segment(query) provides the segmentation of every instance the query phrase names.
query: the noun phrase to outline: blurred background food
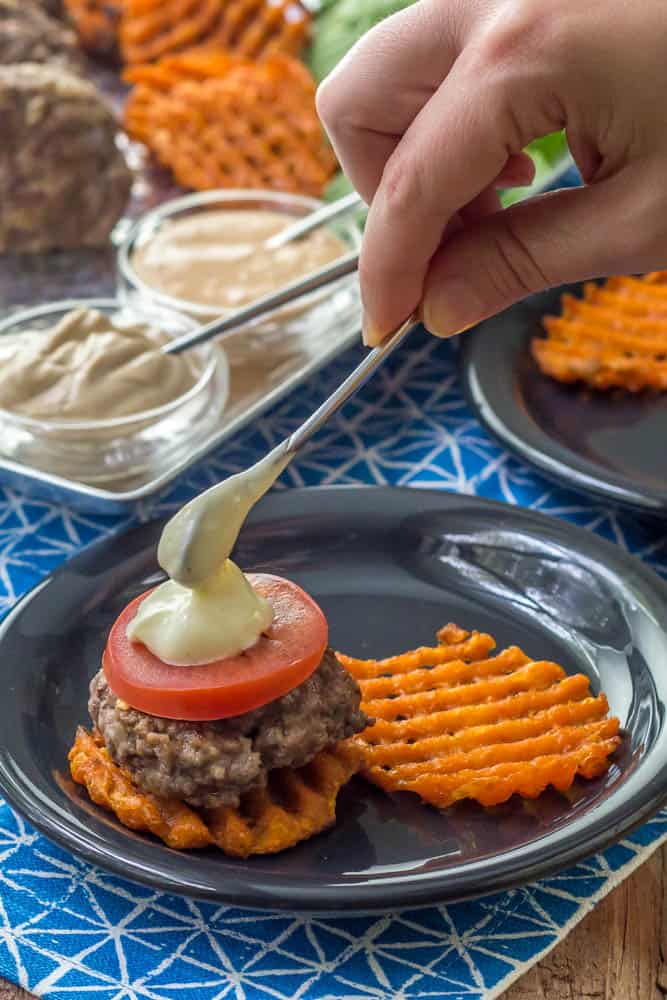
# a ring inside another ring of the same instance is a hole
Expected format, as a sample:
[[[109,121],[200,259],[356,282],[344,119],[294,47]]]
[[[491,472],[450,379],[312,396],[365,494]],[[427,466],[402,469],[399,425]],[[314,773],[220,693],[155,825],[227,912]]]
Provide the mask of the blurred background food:
[[[315,86],[305,66],[282,53],[267,54],[258,61],[226,55],[221,52],[202,50],[164,59],[158,63],[129,70],[124,77],[135,85],[127,104],[124,123],[130,137],[142,140],[183,186],[203,190],[224,187],[269,189],[319,195],[336,167],[335,157],[322,131],[315,109]]]
[[[34,5],[39,7],[47,14],[55,18],[62,18],[64,14],[64,0],[34,0]]]
[[[565,292],[561,297],[561,314],[543,316],[542,324],[545,336],[534,337],[531,342],[531,353],[537,365],[543,373],[561,382],[584,384],[595,390],[622,389],[632,393],[640,393],[646,390],[662,392],[667,391],[667,270],[640,276],[613,276],[602,283],[586,282],[583,287],[583,298]]]
[[[37,63],[47,63],[76,71],[82,70],[84,65],[83,57],[78,45],[76,33],[62,21],[50,16],[40,4],[16,0],[0,0],[0,65],[28,62]]]
[[[289,201],[284,198],[279,210],[272,210],[265,200],[260,207],[189,206],[178,212],[178,200],[169,204],[175,210],[171,216],[158,221],[144,221],[148,237],[143,240],[136,229],[131,239],[132,249],[128,254],[128,263],[133,278],[152,292],[178,301],[181,311],[188,311],[187,304],[199,306],[197,315],[203,318],[208,308],[210,318],[231,313],[295,281],[310,271],[316,271],[342,256],[351,246],[351,242],[339,238],[325,226],[276,248],[267,245],[268,240],[284,230]],[[290,312],[301,311],[305,303],[293,303]],[[285,323],[286,311],[281,310],[281,321]],[[181,203],[192,200],[193,196],[186,196]]]
[[[0,170],[0,190],[6,195],[0,220],[0,249],[27,252],[101,244],[128,206],[129,172],[120,153],[142,173],[158,168],[170,174],[175,191],[249,187],[335,198],[351,189],[318,122],[315,106],[315,88],[366,31],[413,0],[258,0],[0,0],[0,65],[4,66],[0,97],[4,107],[16,100],[10,115],[11,154]],[[566,140],[561,132],[530,145],[540,186],[568,154]],[[502,193],[506,205],[524,196],[530,188]],[[113,103],[115,119],[103,96],[90,90],[94,83]],[[23,68],[26,64],[47,66],[45,74]],[[78,85],[72,73],[93,83]]]
[[[278,51],[299,56],[310,33],[311,16],[298,0],[163,0],[123,0],[119,31],[122,59],[130,65],[149,62],[194,48],[205,46],[216,50],[256,59],[267,53]]]
[[[16,327],[11,313],[41,303],[52,320],[84,300],[130,304],[134,310],[168,307],[184,322],[208,321],[221,313],[242,285],[243,260],[236,278],[211,276],[205,268],[233,244],[224,229],[233,209],[238,214],[229,228],[243,230],[244,245],[251,243],[245,212],[298,216],[317,207],[316,199],[337,197],[350,189],[315,113],[316,84],[373,24],[407,5],[410,0],[0,0],[0,111],[3,115],[5,147],[0,162],[0,301],[6,314],[2,334],[35,328],[34,308],[17,314]],[[333,351],[356,339],[360,320],[358,283],[344,280],[323,295],[281,312],[225,342],[225,385],[218,379],[197,403],[207,420],[186,418],[189,430],[180,443],[191,455],[195,444],[214,432],[228,435],[277,394],[316,370]],[[76,453],[71,441],[40,432],[30,437],[15,418],[12,428],[2,427],[0,452],[28,469],[50,471],[82,484],[114,482],[126,489],[150,482],[174,460],[174,429],[150,427],[150,439],[124,439],[105,451]],[[204,245],[188,295],[161,258],[152,277],[137,275],[136,248],[160,257],[171,224],[180,221],[192,227]],[[540,180],[568,153],[561,134],[531,146]],[[359,249],[364,209],[331,226],[346,251]],[[298,269],[311,270],[317,257],[311,244],[304,240]],[[205,226],[212,212],[220,232],[216,238]],[[226,297],[210,291],[224,282]],[[282,281],[280,269],[272,259],[272,270]],[[249,198],[245,189],[262,189]]]
[[[64,0],[68,17],[75,28],[82,47],[92,55],[116,59],[118,55],[118,30],[123,0]]]
[[[0,66],[0,118],[3,123],[3,155],[0,160],[0,251],[25,253],[80,246],[96,246],[106,241],[113,226],[124,209],[131,186],[131,173],[116,143],[117,126],[113,114],[93,84],[74,74],[55,66],[27,62]]]

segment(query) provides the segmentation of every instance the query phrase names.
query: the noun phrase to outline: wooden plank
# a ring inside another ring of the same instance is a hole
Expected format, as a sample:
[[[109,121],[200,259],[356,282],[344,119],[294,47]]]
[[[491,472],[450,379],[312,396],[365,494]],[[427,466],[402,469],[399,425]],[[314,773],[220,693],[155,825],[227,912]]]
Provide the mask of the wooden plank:
[[[503,1000],[663,1000],[667,995],[667,901],[665,897],[667,862],[667,848],[663,847],[614,891],[555,949],[507,991]]]
[[[0,980],[0,1000],[31,1000],[32,995],[17,987],[1,979]]]
[[[506,992],[503,1000],[667,1000],[667,844],[604,900],[579,926],[538,965],[532,969]],[[0,979],[0,1000],[31,1000],[30,994]]]

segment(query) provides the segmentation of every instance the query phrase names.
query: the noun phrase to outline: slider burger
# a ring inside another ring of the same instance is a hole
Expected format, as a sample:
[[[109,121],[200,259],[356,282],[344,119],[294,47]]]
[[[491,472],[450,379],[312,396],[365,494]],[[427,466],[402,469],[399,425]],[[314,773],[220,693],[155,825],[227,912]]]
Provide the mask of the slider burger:
[[[327,621],[317,604],[295,583],[269,575],[251,575],[246,579],[231,562],[222,574],[238,576],[245,605],[254,606],[261,631],[256,640],[239,652],[205,663],[171,664],[138,637],[162,630],[165,596],[158,588],[137,598],[126,607],[110,630],[101,668],[90,685],[89,713],[94,726],[93,738],[80,730],[70,759],[74,778],[89,787],[92,799],[99,800],[89,782],[93,774],[88,757],[113,765],[128,784],[127,796],[153,801],[158,810],[180,803],[199,816],[216,844],[215,825],[235,811],[239,817],[259,813],[278,803],[286,809],[295,831],[310,836],[313,816],[297,816],[300,801],[285,802],[295,778],[327,798],[325,822],[314,817],[320,829],[335,819],[335,801],[329,802],[326,769],[333,769],[333,780],[343,785],[359,765],[351,749],[335,748],[337,743],[365,729],[368,720],[360,708],[360,691],[354,678],[342,667],[329,647]],[[230,853],[245,853],[232,845],[216,841]],[[100,801],[124,818],[112,801]],[[288,843],[279,843],[274,849],[290,846],[295,836],[291,832]],[[170,649],[169,628],[164,629],[165,646]],[[187,841],[170,846],[201,846]]]
[[[114,812],[124,825],[154,833],[173,847],[196,847],[214,844],[235,855],[282,850],[333,823],[337,791],[359,767],[358,753],[341,742],[363,730],[369,722],[360,707],[361,694],[355,679],[341,666],[328,644],[328,624],[319,606],[297,584],[266,573],[246,576],[227,556],[255,494],[251,491],[242,504],[232,504],[238,527],[223,518],[227,531],[221,530],[220,512],[216,507],[212,535],[206,532],[210,510],[195,507],[208,493],[194,501],[196,517],[177,515],[164,531],[157,557],[173,578],[130,602],[110,630],[100,670],[91,681],[89,711],[94,728],[92,734],[80,729],[70,755],[71,773],[95,802]]]

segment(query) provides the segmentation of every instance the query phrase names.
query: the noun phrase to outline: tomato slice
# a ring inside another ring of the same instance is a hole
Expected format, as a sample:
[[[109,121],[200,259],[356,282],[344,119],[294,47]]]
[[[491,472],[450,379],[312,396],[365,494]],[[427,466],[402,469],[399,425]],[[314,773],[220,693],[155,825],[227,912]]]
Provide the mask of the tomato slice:
[[[166,664],[141,643],[131,642],[126,633],[127,625],[133,619],[140,604],[151,591],[138,596],[125,608],[112,627],[103,657],[103,670],[113,692],[132,707],[146,713],[172,719],[200,721],[220,719],[239,715],[270,702],[292,690],[310,676],[320,663],[328,642],[328,626],[321,608],[299,587],[290,581],[267,574],[249,574],[248,578],[257,592],[271,603],[274,615],[271,627],[254,645],[241,654],[198,666],[177,666]]]

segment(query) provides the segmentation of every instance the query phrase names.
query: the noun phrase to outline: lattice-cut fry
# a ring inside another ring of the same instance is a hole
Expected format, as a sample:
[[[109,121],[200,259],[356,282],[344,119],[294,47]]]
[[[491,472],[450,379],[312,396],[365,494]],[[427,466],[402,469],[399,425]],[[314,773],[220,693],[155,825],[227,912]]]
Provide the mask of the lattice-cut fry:
[[[206,46],[254,59],[269,52],[284,52],[298,57],[310,35],[311,15],[298,0],[125,0],[120,27],[120,40],[123,59],[128,64],[147,63],[197,47]]]
[[[243,796],[239,808],[226,807],[210,810],[195,811],[180,801],[161,799],[137,789],[130,775],[111,760],[99,734],[92,735],[79,726],[74,745],[69,754],[70,769],[74,781],[84,786],[95,803],[115,814],[122,824],[136,831],[150,832],[174,849],[191,849],[214,845],[230,855],[241,857],[282,851],[322,831],[335,822],[337,797],[340,790],[359,769],[362,757],[356,748],[342,744],[321,752],[307,765],[298,769],[280,769],[269,773],[268,788],[251,791]]]
[[[604,694],[592,697],[585,675],[567,676],[560,665],[547,661],[533,661],[516,646],[489,657],[496,644],[491,636],[448,625],[438,633],[439,647],[423,648],[384,660],[360,660],[338,654],[341,663],[355,676],[362,690],[362,708],[376,722],[348,742],[364,755],[364,776],[387,791],[411,791],[441,809],[468,797],[488,807],[504,801],[516,793],[533,799],[551,785],[560,791],[568,790],[577,775],[592,779],[609,767],[608,757],[620,743],[618,719],[607,717],[608,705]]]
[[[227,854],[244,857],[254,854],[274,853],[296,844],[327,828],[335,822],[337,797],[340,790],[359,769],[362,757],[353,747],[341,748],[321,752],[305,767],[297,769],[281,769],[270,773],[267,788],[249,792],[243,797],[239,808],[221,807],[208,812],[209,827],[215,843]]]
[[[271,55],[256,63],[218,53],[193,52],[149,66],[130,69],[125,77],[136,84],[126,107],[125,123],[128,134],[146,144],[182,185],[200,190],[222,187],[267,188],[320,195],[336,167],[334,154],[324,136],[315,109],[315,85],[304,65],[285,55]]]
[[[123,0],[64,0],[66,9],[79,38],[82,47],[95,55],[109,56],[118,54],[118,34]]]
[[[99,735],[92,736],[84,728],[78,727],[74,744],[69,754],[70,771],[74,781],[85,786],[91,799],[97,804],[115,814],[122,824],[134,830],[149,832],[163,840],[169,846],[176,849],[197,848],[210,844],[212,839],[209,831],[199,815],[182,802],[161,799],[137,790],[129,774],[112,761]]]
[[[166,58],[157,63],[131,67],[124,72],[124,79],[131,83],[146,85],[147,90],[155,90],[167,93],[177,84],[186,81],[200,82],[210,79],[221,79],[231,70],[243,65],[243,61],[227,53],[209,50],[197,49],[177,57]]]
[[[619,276],[611,278],[602,286],[591,283],[585,284],[583,300],[565,293],[561,298],[561,316],[546,316],[543,321],[546,338],[533,338],[531,345],[532,354],[541,371],[562,382],[583,382],[596,389],[624,388],[635,393],[644,389],[667,390],[667,272],[655,272],[642,278]]]

